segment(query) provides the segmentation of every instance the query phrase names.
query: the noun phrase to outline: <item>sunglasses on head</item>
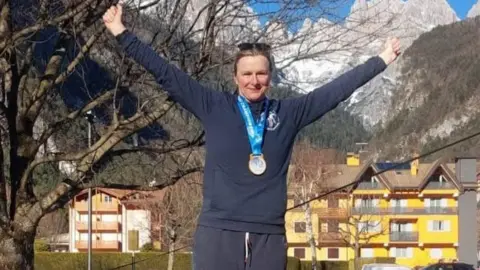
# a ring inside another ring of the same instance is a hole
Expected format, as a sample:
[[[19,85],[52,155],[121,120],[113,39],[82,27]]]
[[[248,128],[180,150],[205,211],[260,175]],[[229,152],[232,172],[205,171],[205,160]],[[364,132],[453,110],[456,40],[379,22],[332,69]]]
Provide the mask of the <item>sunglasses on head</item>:
[[[271,46],[265,43],[242,43],[237,46],[241,51],[246,50],[252,50],[254,49],[262,51],[269,51],[271,50]]]

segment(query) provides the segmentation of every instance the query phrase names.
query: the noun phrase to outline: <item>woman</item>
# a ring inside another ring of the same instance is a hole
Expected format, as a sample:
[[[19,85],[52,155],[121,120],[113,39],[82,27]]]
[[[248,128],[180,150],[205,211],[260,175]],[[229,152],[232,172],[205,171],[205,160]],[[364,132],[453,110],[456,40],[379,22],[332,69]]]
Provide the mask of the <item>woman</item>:
[[[234,94],[211,90],[201,85],[176,67],[169,64],[124,27],[121,20],[122,6],[118,5],[110,8],[103,17],[106,27],[116,38],[126,53],[153,75],[170,97],[196,116],[202,123],[206,132],[206,156],[203,191],[204,200],[195,235],[193,251],[194,270],[222,270],[229,269],[274,270],[285,269],[287,260],[284,217],[287,199],[286,177],[295,137],[302,128],[317,120],[347,98],[356,90],[385,69],[388,64],[395,60],[399,52],[399,43],[396,39],[387,41],[385,49],[380,55],[372,58],[329,83],[301,97],[283,100],[270,100],[266,95],[270,84],[273,65],[270,61],[269,47],[261,44],[242,44],[236,57],[234,69],[234,80],[239,90]]]

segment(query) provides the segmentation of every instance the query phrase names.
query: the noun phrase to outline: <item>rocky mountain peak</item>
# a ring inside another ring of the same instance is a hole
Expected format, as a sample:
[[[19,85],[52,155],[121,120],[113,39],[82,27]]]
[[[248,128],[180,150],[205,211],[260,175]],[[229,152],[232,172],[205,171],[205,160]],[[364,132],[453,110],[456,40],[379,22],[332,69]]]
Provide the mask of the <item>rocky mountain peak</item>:
[[[467,17],[472,18],[470,17],[475,17],[479,15],[480,15],[480,1],[477,2],[477,3],[473,5],[473,6],[469,11],[467,15]]]

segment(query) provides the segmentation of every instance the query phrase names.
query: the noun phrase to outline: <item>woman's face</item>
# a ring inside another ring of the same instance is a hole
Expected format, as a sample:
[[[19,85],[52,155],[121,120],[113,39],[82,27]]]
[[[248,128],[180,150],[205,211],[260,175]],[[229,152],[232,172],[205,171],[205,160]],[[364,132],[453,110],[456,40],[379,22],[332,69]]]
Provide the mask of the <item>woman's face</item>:
[[[263,99],[270,85],[271,75],[269,69],[269,60],[265,56],[261,55],[256,55],[254,56],[245,56],[239,59],[237,63],[237,70],[234,78],[239,90],[239,93],[249,101],[254,102]]]

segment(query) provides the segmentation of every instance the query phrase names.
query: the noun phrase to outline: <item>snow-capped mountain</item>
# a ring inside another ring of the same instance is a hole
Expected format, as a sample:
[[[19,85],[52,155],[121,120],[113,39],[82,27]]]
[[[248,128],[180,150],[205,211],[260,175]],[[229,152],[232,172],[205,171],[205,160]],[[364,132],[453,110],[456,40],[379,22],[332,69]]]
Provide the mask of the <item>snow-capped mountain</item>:
[[[479,15],[480,15],[480,2],[477,2],[477,3],[473,5],[473,6],[469,11],[467,15],[467,17],[472,18],[470,17],[475,17]]]
[[[375,55],[380,52],[385,41],[388,36],[396,36],[400,38],[404,51],[417,38],[423,33],[429,31],[436,26],[453,23],[459,20],[455,13],[446,0],[392,0],[388,1],[382,0],[356,0],[342,29],[345,29],[341,41],[354,43],[358,44],[346,52],[326,54],[321,60],[311,60],[299,61],[292,65],[290,69],[285,71],[287,79],[299,81],[302,89],[310,91],[335,77],[354,66],[363,62],[369,57]],[[366,126],[374,125],[389,114],[389,108],[390,98],[395,87],[402,61],[400,59],[384,72],[362,88],[356,91],[352,97],[345,104],[347,110],[363,119]]]

